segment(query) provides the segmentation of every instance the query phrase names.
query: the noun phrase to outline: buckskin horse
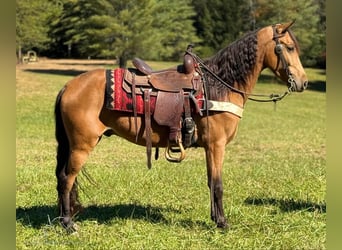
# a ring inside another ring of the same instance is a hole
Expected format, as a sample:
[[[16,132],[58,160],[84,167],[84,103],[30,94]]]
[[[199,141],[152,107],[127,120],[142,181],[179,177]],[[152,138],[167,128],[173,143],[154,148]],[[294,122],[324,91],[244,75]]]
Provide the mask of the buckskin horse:
[[[165,148],[165,156],[169,161],[180,162],[185,156],[185,149],[194,145],[204,148],[206,157],[207,181],[210,192],[211,218],[220,229],[228,227],[223,208],[222,168],[224,159],[225,147],[234,137],[247,99],[254,99],[252,91],[262,70],[268,67],[279,78],[286,83],[288,87],[283,95],[256,95],[260,100],[277,101],[293,91],[302,92],[308,86],[308,80],[300,60],[298,43],[290,29],[293,22],[271,25],[248,33],[206,60],[201,60],[190,48],[185,52],[183,64],[169,69],[154,71],[142,60],[138,58],[133,59],[134,68],[110,70],[106,69],[96,69],[81,74],[68,82],[58,94],[55,105],[56,139],[58,144],[56,173],[57,181],[58,205],[62,225],[71,231],[76,230],[72,217],[82,208],[78,198],[77,177],[89,154],[103,136],[117,135],[139,145],[147,146],[147,165],[151,168],[151,148]]]

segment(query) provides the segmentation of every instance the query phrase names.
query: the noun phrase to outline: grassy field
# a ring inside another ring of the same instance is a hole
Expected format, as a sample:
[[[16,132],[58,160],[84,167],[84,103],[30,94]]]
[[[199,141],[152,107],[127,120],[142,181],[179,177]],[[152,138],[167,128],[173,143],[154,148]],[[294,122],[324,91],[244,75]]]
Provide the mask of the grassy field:
[[[276,108],[271,104],[248,102],[236,138],[226,149],[223,178],[224,192],[224,207],[231,226],[229,231],[218,230],[210,219],[209,194],[207,186],[204,153],[202,149],[187,149],[187,158],[180,164],[169,163],[163,158],[153,162],[152,170],[147,170],[145,148],[130,143],[118,137],[104,138],[91,155],[85,168],[94,181],[89,181],[83,173],[79,176],[82,189],[80,194],[85,210],[75,219],[80,229],[77,234],[68,235],[59,224],[57,219],[55,165],[55,149],[53,109],[57,92],[73,75],[72,71],[31,70],[27,71],[17,69],[16,98],[17,121],[16,126],[16,249],[299,249],[325,249],[326,237],[326,110],[325,71],[306,69],[311,83],[310,89],[302,93],[294,93],[277,104]],[[275,79],[266,72],[260,78],[254,93],[282,93],[286,87],[274,83]]]

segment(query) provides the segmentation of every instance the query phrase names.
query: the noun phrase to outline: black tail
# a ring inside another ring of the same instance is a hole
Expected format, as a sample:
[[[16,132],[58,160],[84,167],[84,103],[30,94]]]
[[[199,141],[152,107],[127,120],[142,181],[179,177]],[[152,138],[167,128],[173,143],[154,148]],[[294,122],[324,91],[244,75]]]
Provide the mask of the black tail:
[[[66,166],[69,158],[69,143],[63,122],[61,114],[60,103],[61,105],[61,99],[64,92],[64,87],[59,93],[56,99],[55,106],[55,135],[57,142],[57,157],[56,176],[58,180],[65,175]]]

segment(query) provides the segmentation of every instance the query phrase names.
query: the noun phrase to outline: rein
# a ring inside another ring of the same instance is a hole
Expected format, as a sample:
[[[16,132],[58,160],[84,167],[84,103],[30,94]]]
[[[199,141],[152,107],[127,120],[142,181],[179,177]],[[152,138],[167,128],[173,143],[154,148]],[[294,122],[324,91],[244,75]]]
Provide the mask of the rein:
[[[246,92],[239,89],[235,88],[227,82],[221,78],[215,73],[206,65],[204,64],[203,60],[194,53],[188,50],[185,52],[190,55],[195,59],[202,69],[204,69],[209,73],[217,80],[226,87],[235,92],[239,93],[243,95],[247,95],[249,100],[260,102],[272,102],[277,103],[275,102],[282,100],[286,96],[292,93],[295,89],[295,81],[283,54],[283,45],[280,43],[279,38],[284,36],[284,33],[276,35],[275,26],[273,26],[273,30],[274,34],[273,39],[276,43],[275,52],[278,58],[277,69],[279,65],[279,60],[282,64],[288,76],[288,89],[282,94],[273,94],[268,95],[264,94],[255,94]],[[255,98],[249,96],[259,97]]]

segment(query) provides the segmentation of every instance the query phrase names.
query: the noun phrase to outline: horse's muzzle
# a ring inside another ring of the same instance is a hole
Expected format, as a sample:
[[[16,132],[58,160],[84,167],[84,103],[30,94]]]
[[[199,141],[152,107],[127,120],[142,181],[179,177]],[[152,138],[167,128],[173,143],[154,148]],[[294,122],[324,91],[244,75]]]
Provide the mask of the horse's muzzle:
[[[296,86],[296,91],[299,92],[303,92],[306,88],[307,90],[308,85],[308,81],[306,79],[299,87],[297,83]]]
[[[308,84],[308,80],[306,79],[302,80],[296,79],[291,79],[293,80],[292,84],[288,84],[289,88],[292,88],[293,91],[298,92],[303,92],[306,88],[307,90]]]

